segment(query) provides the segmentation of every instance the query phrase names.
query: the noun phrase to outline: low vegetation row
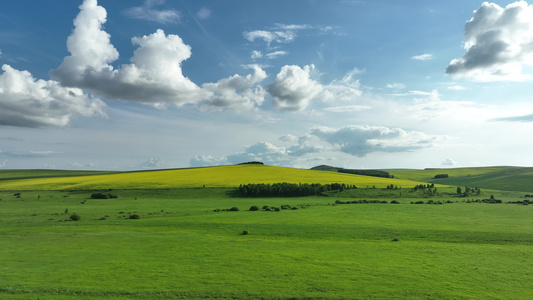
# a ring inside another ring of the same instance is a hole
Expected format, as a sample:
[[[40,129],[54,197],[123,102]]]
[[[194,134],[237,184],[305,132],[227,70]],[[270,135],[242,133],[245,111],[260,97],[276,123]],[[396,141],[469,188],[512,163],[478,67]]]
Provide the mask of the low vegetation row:
[[[245,197],[297,197],[310,196],[323,195],[324,192],[336,190],[337,191],[343,191],[347,189],[357,189],[355,185],[340,184],[340,183],[325,184],[313,183],[315,184],[302,183],[297,184],[284,182],[283,183],[265,184],[241,184],[238,190],[241,195]]]
[[[282,210],[297,210],[300,208],[306,208],[310,205],[305,204],[301,204],[296,206],[288,205],[290,204],[287,204],[283,205],[279,206],[281,207],[264,205],[261,209],[259,206],[255,205],[252,206],[247,210],[252,211],[271,211],[278,212]],[[215,212],[230,211],[239,211],[241,210],[237,207],[231,207],[233,208],[225,209],[216,209],[212,210]]]

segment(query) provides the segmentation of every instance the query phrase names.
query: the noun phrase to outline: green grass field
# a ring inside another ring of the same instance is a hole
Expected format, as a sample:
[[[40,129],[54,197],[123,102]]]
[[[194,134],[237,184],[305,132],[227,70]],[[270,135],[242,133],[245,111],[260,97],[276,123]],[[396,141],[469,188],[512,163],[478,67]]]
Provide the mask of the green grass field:
[[[523,192],[484,190],[481,195],[466,199],[452,196],[454,188],[439,187],[440,195],[428,198],[406,187],[396,190],[366,188],[329,193],[329,197],[265,198],[234,197],[234,187],[213,187],[114,189],[117,199],[90,199],[91,191],[77,189],[69,191],[22,189],[43,178],[0,181],[18,187],[17,191],[0,189],[0,299],[363,299],[533,299],[533,283],[530,279],[533,268],[532,206],[504,203],[524,199]],[[337,199],[397,200],[401,204],[335,204]],[[287,204],[298,209],[248,211],[252,205],[279,207]],[[464,201],[487,198],[491,195],[503,200],[503,204],[468,203]],[[415,205],[410,202],[430,199],[453,202],[441,205]],[[78,222],[68,219],[73,212],[82,216]],[[239,211],[213,211],[239,206]],[[139,214],[141,219],[128,219],[131,214]],[[64,177],[68,183],[74,177]]]

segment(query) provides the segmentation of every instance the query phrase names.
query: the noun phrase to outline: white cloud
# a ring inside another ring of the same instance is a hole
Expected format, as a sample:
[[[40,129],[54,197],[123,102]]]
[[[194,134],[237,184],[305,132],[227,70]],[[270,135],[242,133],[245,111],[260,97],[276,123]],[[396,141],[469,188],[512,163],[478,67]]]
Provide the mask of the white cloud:
[[[164,0],[146,0],[143,6],[135,7],[129,9],[124,12],[126,15],[132,18],[139,19],[161,23],[178,23],[180,20],[180,13],[175,10],[157,10],[152,7],[165,3]],[[209,16],[209,13],[205,12],[201,10],[202,14]]]
[[[284,65],[281,69],[273,83],[267,87],[267,91],[274,97],[274,106],[281,110],[303,110],[314,100],[330,101],[335,100],[345,101],[354,100],[362,94],[360,87],[359,81],[353,77],[363,71],[356,68],[350,71],[341,80],[334,80],[328,84],[324,85],[311,78],[311,73],[315,67],[314,65],[307,65],[302,68],[295,65]]]
[[[116,69],[110,64],[119,58],[119,53],[110,42],[110,35],[101,28],[106,21],[106,10],[97,4],[95,0],[86,0],[80,7],[80,12],[74,21],[75,27],[67,42],[67,47],[71,55],[64,58],[62,64],[55,70],[50,71],[51,75],[58,79],[63,85],[81,88],[94,94],[110,99],[138,102],[160,108],[164,107],[168,104],[173,104],[179,107],[188,104],[197,105],[204,101],[203,106],[213,104],[217,110],[226,105],[234,109],[237,103],[242,103],[251,108],[250,103],[262,104],[261,96],[265,94],[258,88],[254,90],[247,89],[241,90],[235,89],[231,92],[231,85],[240,79],[237,75],[221,80],[217,83],[205,84],[203,90],[183,74],[181,64],[191,56],[191,47],[183,42],[179,36],[171,34],[166,35],[163,30],[159,29],[153,34],[132,38],[132,43],[138,46],[130,60],[131,64],[124,64]],[[241,80],[254,82],[266,76],[262,70],[255,68],[256,73]],[[226,96],[235,96],[236,100],[229,100]]]
[[[253,60],[263,57],[263,55],[261,51],[254,50],[253,52],[252,50],[251,59],[253,59]]]
[[[431,54],[429,54],[425,53],[427,54],[416,55],[411,57],[411,59],[424,61],[428,60],[433,59],[433,55]]]
[[[300,110],[306,108],[309,104],[311,100],[323,90],[322,86],[316,81],[310,78],[310,71],[314,69],[314,65],[307,65],[302,68],[295,65],[284,65],[277,75],[275,80],[267,89],[270,94],[274,97],[274,104],[276,108],[283,110]]]
[[[367,110],[371,108],[370,106],[360,105],[350,105],[346,106],[342,106],[328,107],[323,110],[325,110],[330,112],[341,113],[351,113],[360,111],[365,110]]]
[[[494,3],[484,2],[479,9],[475,10],[472,18],[465,24],[464,45],[466,52],[462,58],[453,59],[447,68],[446,73],[455,77],[464,77],[479,81],[492,81],[503,80],[516,81],[530,79],[531,75],[522,73],[523,66],[533,65],[533,7],[525,1],[518,1],[503,8]]]
[[[147,160],[148,161],[143,162],[140,164],[139,165],[140,168],[147,169],[160,168],[163,164],[163,160],[160,158],[156,158],[152,157]]]
[[[437,139],[437,137],[430,136],[420,132],[412,131],[409,132],[399,128],[390,128],[379,126],[357,125],[343,127],[342,129],[320,128],[311,129],[311,134],[327,142],[332,145],[338,146],[340,151],[346,153],[356,156],[363,157],[368,153],[377,152],[406,152],[433,146]]]
[[[83,163],[75,162],[71,162],[67,164],[71,167],[78,168],[93,168],[97,167],[97,165],[93,163]]]
[[[0,162],[0,168],[5,168],[7,164],[8,160],[7,159]]]
[[[257,30],[252,31],[247,31],[243,33],[244,38],[252,42],[257,39],[261,39],[268,44],[273,42],[282,43],[286,43],[291,42],[295,39],[296,35],[293,31],[275,31]]]
[[[398,90],[399,89],[403,89],[407,87],[404,84],[400,83],[394,83],[392,84],[388,84],[387,83],[386,88]]]
[[[206,156],[202,155],[201,156],[197,156],[190,159],[189,163],[191,168],[192,167],[199,167],[210,166],[225,165],[229,164],[226,157],[222,157],[216,158],[209,155]]]
[[[190,160],[190,165],[194,167],[218,165],[237,164],[252,161],[260,161],[269,165],[292,165],[301,159],[306,160],[305,155],[316,153],[323,151],[321,147],[312,145],[309,141],[310,136],[305,136],[298,138],[291,135],[286,135],[279,138],[286,143],[294,143],[290,146],[286,147],[279,147],[269,142],[259,142],[248,147],[242,152],[216,158],[211,156],[196,156]]]
[[[457,164],[454,160],[450,158],[446,158],[441,164],[447,166],[452,166]]]
[[[348,72],[341,80],[334,80],[329,84],[324,86],[324,93],[320,96],[322,96],[324,100],[334,100],[349,101],[361,96],[362,92],[360,89],[360,84],[359,80],[355,79],[354,76],[360,74],[364,71],[357,69],[359,68],[354,68]]]
[[[279,140],[286,143],[294,143],[298,141],[298,137],[295,136],[290,134],[287,134],[280,137]]]
[[[209,18],[211,15],[211,10],[208,9],[204,7],[202,7],[196,14],[198,18],[203,20]]]
[[[106,105],[100,100],[89,96],[79,89],[62,87],[58,82],[51,80],[48,81],[36,79],[27,71],[20,71],[15,69],[8,65],[3,65],[1,70],[5,71],[0,75],[0,125],[27,127],[64,126],[68,125],[72,117],[90,117],[97,116],[106,117],[105,111]]]
[[[237,111],[242,110],[251,110],[259,106],[263,103],[266,91],[258,84],[268,76],[259,66],[255,65],[249,67],[255,71],[253,75],[250,74],[244,77],[238,75],[234,75],[228,78],[222,79],[215,83],[208,83],[203,85],[203,89],[212,92],[211,97],[208,98],[205,103],[204,108],[229,108]]]
[[[449,90],[454,90],[458,91],[462,90],[466,90],[466,87],[460,85],[454,84],[449,86],[448,87]]]
[[[278,57],[280,56],[287,55],[288,53],[287,51],[283,51],[279,50],[281,51],[277,51],[271,52],[266,54],[265,57],[269,59],[273,59]]]

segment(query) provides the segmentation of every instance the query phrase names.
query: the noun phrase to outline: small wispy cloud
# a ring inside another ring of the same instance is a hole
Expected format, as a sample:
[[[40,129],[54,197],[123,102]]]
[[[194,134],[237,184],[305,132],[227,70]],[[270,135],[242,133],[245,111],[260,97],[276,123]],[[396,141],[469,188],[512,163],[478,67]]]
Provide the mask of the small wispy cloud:
[[[202,7],[196,14],[199,19],[203,20],[209,18],[211,15],[211,10],[208,9],[204,7]]]
[[[433,59],[433,55],[431,54],[429,54],[425,53],[427,54],[416,55],[411,57],[411,59],[423,61],[427,61],[428,60]]]
[[[529,114],[527,115],[512,116],[506,117],[496,118],[490,119],[490,121],[497,122],[533,122],[533,114]]]
[[[125,11],[124,14],[132,18],[145,20],[149,21],[153,21],[159,23],[178,23],[181,16],[179,12],[175,10],[157,10],[152,7],[163,4],[165,0],[146,0],[143,6],[133,7]]]
[[[388,84],[387,83],[386,88],[393,89],[403,89],[407,87],[404,84],[400,83],[391,83],[393,84]]]
[[[453,84],[455,85],[452,85],[448,86],[448,89],[451,90],[457,90],[455,91],[462,90],[466,90],[466,87],[459,85]]]
[[[276,51],[268,53],[264,56],[267,58],[272,59],[276,58],[280,56],[286,55],[289,53],[286,51]]]
[[[372,108],[370,106],[358,105],[347,105],[349,106],[344,106],[328,107],[323,110],[325,110],[330,112],[341,113],[349,113],[365,110]]]

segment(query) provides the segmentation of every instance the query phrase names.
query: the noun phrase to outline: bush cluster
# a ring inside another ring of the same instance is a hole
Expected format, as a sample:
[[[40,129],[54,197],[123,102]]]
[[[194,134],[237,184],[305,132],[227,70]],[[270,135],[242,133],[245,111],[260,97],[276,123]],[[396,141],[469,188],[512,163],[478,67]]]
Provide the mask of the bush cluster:
[[[428,200],[427,202],[422,201],[410,202],[410,204],[433,204],[440,205],[444,204],[443,202],[439,201]],[[447,201],[447,203],[452,203],[451,201]]]
[[[105,199],[118,198],[118,196],[114,194],[106,193],[93,193],[90,198],[93,199]]]
[[[249,211],[260,211],[258,210],[267,211],[271,211],[292,210],[298,210],[298,206],[292,206],[288,204],[283,205],[279,206],[281,207],[277,207],[265,205],[260,209],[259,207],[255,205],[250,207]],[[216,209],[212,210],[215,212],[228,211],[239,211],[239,207],[233,207],[229,209]],[[300,205],[302,208],[305,208],[309,205],[302,205],[304,204]]]
[[[447,174],[438,174],[434,176],[434,179],[448,178],[450,176]]]
[[[214,212],[227,211],[237,211],[241,210],[237,207],[232,207],[228,209],[214,209]]]
[[[526,199],[522,201],[510,201],[506,203],[513,204],[517,204],[526,205],[533,204],[533,201],[531,201]],[[499,201],[501,201],[500,199]]]
[[[336,199],[335,204],[387,204],[388,202],[384,200],[368,200],[365,199],[361,200],[355,200],[347,201],[337,200]]]
[[[81,216],[79,214],[75,213],[71,215],[70,218],[71,220],[76,221],[77,221],[81,219]]]

